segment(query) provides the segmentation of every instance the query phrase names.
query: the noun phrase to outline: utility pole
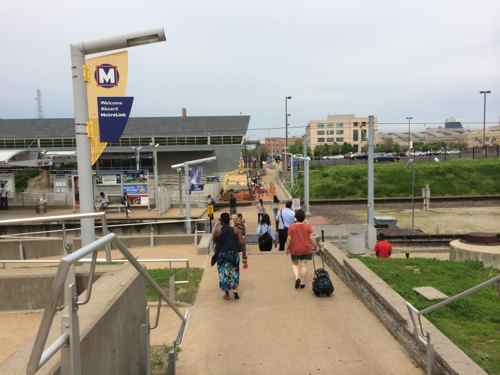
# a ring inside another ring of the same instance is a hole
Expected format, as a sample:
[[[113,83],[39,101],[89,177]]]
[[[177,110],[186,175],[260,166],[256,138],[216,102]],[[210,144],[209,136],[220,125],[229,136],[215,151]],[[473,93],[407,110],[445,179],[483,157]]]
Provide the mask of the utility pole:
[[[376,242],[375,218],[374,217],[374,143],[375,135],[374,116],[370,115],[368,119],[368,188],[368,196],[367,215],[368,219],[367,226],[367,236],[366,241],[368,249],[372,249]]]
[[[288,106],[288,100],[290,100],[293,98],[290,96],[285,96],[285,141],[284,162],[284,171],[286,175],[288,172],[288,155],[287,157],[288,149],[288,128],[289,124],[288,117],[289,119]]]
[[[43,116],[42,97],[42,93],[40,89],[37,89],[36,91],[36,95],[35,99],[37,103],[37,113],[38,119],[41,119],[45,116]]]
[[[486,96],[491,93],[491,90],[481,90],[480,93],[483,97],[484,98],[483,103],[483,135],[482,139],[483,153],[483,157],[486,157]]]
[[[411,121],[413,118],[412,116],[408,116],[407,115],[406,120],[408,120],[408,157],[410,157],[410,149],[412,148],[411,133]]]

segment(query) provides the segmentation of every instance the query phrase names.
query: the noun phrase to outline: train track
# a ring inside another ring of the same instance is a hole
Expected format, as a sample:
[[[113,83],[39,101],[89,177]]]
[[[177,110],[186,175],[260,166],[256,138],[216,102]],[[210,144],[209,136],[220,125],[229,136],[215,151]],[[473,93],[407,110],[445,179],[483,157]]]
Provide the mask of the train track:
[[[395,245],[402,246],[420,246],[424,247],[431,246],[448,246],[450,241],[463,238],[464,234],[413,234],[409,235],[385,235],[385,239]]]
[[[500,195],[468,195],[466,196],[441,196],[431,197],[431,204],[434,202],[454,202],[477,201],[500,201]],[[367,198],[347,198],[345,199],[314,199],[310,200],[311,205],[329,205],[334,204],[338,205],[367,204]],[[385,197],[383,198],[375,198],[375,203],[411,203],[411,197]],[[415,202],[422,202],[422,197],[414,197]]]

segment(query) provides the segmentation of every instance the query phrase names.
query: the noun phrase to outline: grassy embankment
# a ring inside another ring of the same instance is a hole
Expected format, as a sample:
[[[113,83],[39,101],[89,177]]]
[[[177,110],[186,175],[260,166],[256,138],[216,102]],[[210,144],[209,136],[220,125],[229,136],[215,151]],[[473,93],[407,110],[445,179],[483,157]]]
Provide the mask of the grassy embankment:
[[[500,374],[500,300],[495,287],[489,287],[472,295],[433,312],[425,316],[457,345],[490,374]],[[419,309],[424,308],[434,303],[426,300],[413,291],[413,287],[426,286],[432,286],[450,296],[469,288],[496,275],[499,271],[489,268],[484,268],[480,262],[456,262],[425,259],[395,259],[381,260],[373,258],[363,257],[362,261],[385,281],[398,293],[409,302]]]
[[[500,160],[451,160],[453,161],[429,162],[417,162],[416,167],[416,183],[415,192],[416,196],[421,196],[421,190],[426,184],[430,184],[432,196],[479,195],[500,194]],[[311,173],[311,199],[362,198],[367,197],[367,165],[363,164],[353,165],[325,166],[313,169]],[[409,196],[411,177],[411,168],[404,163],[377,163],[375,167],[375,197],[402,197]],[[296,185],[298,194],[302,195],[303,184],[301,179]]]

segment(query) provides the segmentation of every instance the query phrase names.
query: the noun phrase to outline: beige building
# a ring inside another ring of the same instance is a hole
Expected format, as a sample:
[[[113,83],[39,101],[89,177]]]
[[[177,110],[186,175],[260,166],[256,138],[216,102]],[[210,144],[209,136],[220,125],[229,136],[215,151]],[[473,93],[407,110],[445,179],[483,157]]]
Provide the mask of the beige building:
[[[326,144],[332,144],[336,143],[340,145],[346,143],[353,145],[354,151],[360,151],[367,145],[368,137],[368,117],[357,117],[351,113],[344,115],[330,115],[324,120],[313,120],[308,123],[306,130],[308,145],[314,150],[315,146]],[[375,131],[377,131],[377,121],[375,118]],[[377,137],[375,137],[375,142],[377,141]]]

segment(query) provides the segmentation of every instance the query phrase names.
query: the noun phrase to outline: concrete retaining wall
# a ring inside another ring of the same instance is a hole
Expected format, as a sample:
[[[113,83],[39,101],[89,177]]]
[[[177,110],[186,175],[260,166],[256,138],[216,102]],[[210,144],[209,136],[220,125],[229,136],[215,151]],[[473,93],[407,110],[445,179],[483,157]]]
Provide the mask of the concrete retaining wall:
[[[120,271],[107,273],[96,282],[90,303],[80,307],[79,312],[81,339],[81,351],[82,375],[105,375],[116,374],[139,375],[145,374],[146,356],[144,335],[141,326],[145,320],[145,286],[143,280],[132,267],[126,267]],[[32,347],[32,339],[19,350],[2,363],[0,363],[0,374],[19,375],[26,375],[26,366]],[[56,354],[36,375],[53,375],[60,374],[60,355]],[[49,338],[49,344],[60,334],[60,314],[56,315]]]
[[[47,239],[19,240],[0,240],[0,259],[21,259],[20,244],[21,242],[25,259],[33,259],[58,255],[63,255],[63,243],[62,239],[54,238],[45,238]]]
[[[485,267],[492,267],[500,270],[500,246],[485,246],[468,244],[459,240],[455,240],[450,243],[450,260],[457,261],[477,261],[482,262]]]
[[[424,345],[416,339],[413,333],[410,319],[405,300],[398,294],[378,276],[357,259],[350,259],[340,250],[332,244],[326,244],[324,250],[326,261],[333,270],[359,297],[363,302],[381,321],[406,350],[410,356],[420,367],[425,368],[426,351]],[[422,318],[424,331],[431,333],[431,340],[435,349],[435,359],[433,365],[433,374],[455,375],[459,374],[478,375],[486,375],[485,371],[481,368],[433,325],[427,319]]]
[[[55,269],[51,270],[40,270],[25,272],[20,271],[13,273],[10,272],[6,275],[0,273],[0,311],[41,309],[45,307],[49,301],[50,297],[52,283],[55,275]],[[86,289],[88,281],[88,274],[78,272],[76,276],[78,294],[81,293]],[[104,273],[100,271],[95,273],[97,279]]]

